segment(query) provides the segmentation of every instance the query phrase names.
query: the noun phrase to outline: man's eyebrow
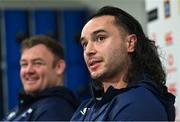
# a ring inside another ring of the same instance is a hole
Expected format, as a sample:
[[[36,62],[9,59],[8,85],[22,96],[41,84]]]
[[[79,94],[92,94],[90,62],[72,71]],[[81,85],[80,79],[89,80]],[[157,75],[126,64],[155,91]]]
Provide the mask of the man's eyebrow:
[[[105,30],[101,29],[95,31],[91,34],[95,35],[101,32],[107,32]]]
[[[92,36],[97,34],[101,32],[105,32],[106,34],[106,31],[102,29],[100,29],[95,31],[91,34]],[[86,38],[82,37],[80,38],[80,42],[81,42]]]
[[[24,59],[20,59],[19,63],[27,61]]]
[[[84,39],[84,37],[80,37],[80,41],[81,43]]]
[[[33,59],[33,61],[37,61],[38,60],[39,61],[40,59],[40,61],[44,59],[41,58],[37,58]]]
[[[39,58],[35,58],[35,59],[30,60],[32,61],[43,61],[43,59]],[[20,59],[20,62],[25,62],[27,60],[25,59]]]

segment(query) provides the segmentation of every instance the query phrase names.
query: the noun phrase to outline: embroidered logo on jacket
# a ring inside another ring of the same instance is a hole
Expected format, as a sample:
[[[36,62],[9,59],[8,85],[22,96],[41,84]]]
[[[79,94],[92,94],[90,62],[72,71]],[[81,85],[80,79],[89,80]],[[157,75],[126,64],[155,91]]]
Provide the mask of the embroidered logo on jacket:
[[[8,115],[7,120],[11,120],[14,116],[15,118],[16,113],[17,112],[12,112]]]
[[[85,115],[86,114],[89,109],[90,111],[90,108],[85,107],[84,109],[79,112],[83,115]]]
[[[27,111],[22,114],[22,117],[26,117],[27,115],[32,113],[33,109],[31,108],[30,107]]]

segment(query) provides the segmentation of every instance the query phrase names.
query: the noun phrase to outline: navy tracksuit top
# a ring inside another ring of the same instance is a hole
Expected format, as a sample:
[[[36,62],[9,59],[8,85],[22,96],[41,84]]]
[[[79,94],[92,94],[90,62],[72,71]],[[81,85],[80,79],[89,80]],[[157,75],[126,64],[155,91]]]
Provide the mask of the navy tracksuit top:
[[[167,89],[164,85],[164,87],[166,90],[163,94],[159,91],[161,91],[153,81],[146,75],[143,75],[139,78],[137,83],[122,89],[115,89],[111,86],[109,87],[100,100],[93,98],[89,100],[83,102],[72,117],[71,121],[174,121],[175,119],[175,109],[174,104],[175,100],[175,96],[170,93],[168,93]]]

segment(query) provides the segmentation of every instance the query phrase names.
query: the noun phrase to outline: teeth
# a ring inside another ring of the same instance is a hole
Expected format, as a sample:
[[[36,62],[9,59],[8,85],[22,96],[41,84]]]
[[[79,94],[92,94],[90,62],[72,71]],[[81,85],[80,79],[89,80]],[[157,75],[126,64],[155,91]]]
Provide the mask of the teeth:
[[[91,67],[94,63],[95,65],[95,61],[90,61],[89,64]]]
[[[29,81],[33,81],[35,79],[29,78],[28,79]]]
[[[98,60],[92,60],[89,62],[89,66],[91,66],[95,64],[96,63],[101,62]]]
[[[31,81],[33,81],[37,79],[38,78],[32,77],[27,77],[26,80]]]

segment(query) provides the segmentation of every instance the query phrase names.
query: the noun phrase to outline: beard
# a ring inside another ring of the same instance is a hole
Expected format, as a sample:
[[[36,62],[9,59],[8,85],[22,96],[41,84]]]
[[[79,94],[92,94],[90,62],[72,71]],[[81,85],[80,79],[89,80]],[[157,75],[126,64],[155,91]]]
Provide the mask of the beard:
[[[99,71],[95,72],[96,73],[91,73],[91,77],[94,81],[98,82],[102,82],[102,83],[110,80],[116,78],[116,77],[121,75],[123,76],[126,72],[128,68],[129,62],[130,61],[129,56],[125,53],[121,54],[117,54],[116,52],[116,54],[109,57],[104,66],[103,64],[102,67],[100,67]]]
[[[91,74],[91,79],[92,77],[93,81],[100,82],[105,82],[111,79],[113,79],[117,76],[123,74],[126,68],[124,63],[122,64],[118,63],[120,64],[112,64],[114,65],[110,64],[108,66],[108,64],[104,66],[104,69],[103,69],[95,74]]]

